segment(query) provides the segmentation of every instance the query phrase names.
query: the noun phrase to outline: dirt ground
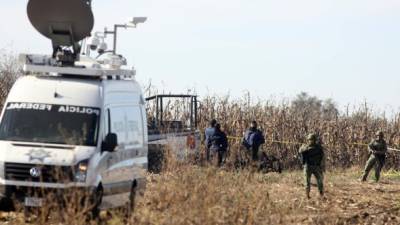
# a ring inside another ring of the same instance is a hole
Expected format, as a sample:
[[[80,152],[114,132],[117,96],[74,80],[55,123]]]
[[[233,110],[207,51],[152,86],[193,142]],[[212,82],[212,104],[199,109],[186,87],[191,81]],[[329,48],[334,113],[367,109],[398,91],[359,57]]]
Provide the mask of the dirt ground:
[[[359,182],[360,170],[355,169],[343,171],[329,172],[325,177],[326,196],[323,200],[319,197],[316,185],[312,186],[312,197],[309,201],[305,196],[302,172],[286,172],[282,174],[256,174],[249,172],[241,172],[237,173],[194,168],[185,170],[173,175],[153,178],[153,182],[149,186],[147,194],[152,196],[145,199],[138,211],[145,210],[149,215],[148,219],[144,217],[140,218],[140,213],[136,214],[135,222],[159,224],[400,224],[400,175],[395,172],[385,172],[380,183],[376,183],[371,180],[365,183]],[[158,198],[153,196],[155,192],[161,193]],[[176,192],[171,196],[168,192]],[[161,203],[160,199],[165,199]]]
[[[314,192],[311,200],[306,199],[302,196],[293,195],[285,200],[282,205],[290,203],[293,204],[293,214],[290,213],[282,218],[284,224],[400,224],[400,183],[395,174],[391,173],[386,173],[385,177],[378,183],[371,181],[364,183],[360,183],[358,174],[353,171],[344,171],[327,174],[325,186],[326,188],[326,198],[322,199],[318,197],[317,188],[314,184],[313,190]],[[297,185],[290,185],[289,189],[292,194],[297,193],[301,195],[303,188],[301,184],[297,183]],[[278,182],[272,186],[278,190],[281,184]],[[279,202],[279,195],[275,195],[273,200]]]
[[[321,199],[318,195],[317,188],[314,184],[312,190],[312,199],[305,198],[302,171],[291,172],[262,174],[245,171],[234,172],[221,169],[194,167],[183,167],[160,175],[149,175],[147,188],[144,195],[138,199],[134,215],[129,220],[129,224],[264,224],[400,224],[400,173],[391,171],[385,172],[380,183],[376,183],[371,180],[365,183],[359,182],[360,170],[354,169],[327,173],[325,177],[326,197]],[[21,213],[1,213],[0,224],[22,224]],[[103,211],[103,224],[126,224],[117,211],[109,211],[107,217]],[[56,217],[45,224],[60,224]],[[88,224],[84,221],[76,224]],[[72,224],[67,222],[63,224]]]

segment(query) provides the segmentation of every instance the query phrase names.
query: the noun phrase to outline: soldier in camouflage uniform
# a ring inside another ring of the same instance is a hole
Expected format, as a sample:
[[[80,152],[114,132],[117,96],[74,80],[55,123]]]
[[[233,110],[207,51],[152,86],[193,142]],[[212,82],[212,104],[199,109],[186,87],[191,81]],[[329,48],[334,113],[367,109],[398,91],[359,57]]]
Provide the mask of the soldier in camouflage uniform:
[[[380,173],[384,165],[386,157],[387,149],[387,145],[385,140],[384,139],[384,135],[382,131],[378,131],[376,134],[376,138],[369,144],[368,148],[370,152],[370,156],[366,164],[365,168],[364,173],[361,180],[363,182],[365,182],[371,169],[375,166],[375,181],[378,182],[380,178]]]
[[[302,162],[304,168],[304,172],[307,198],[310,198],[311,178],[312,174],[316,177],[318,188],[322,198],[324,194],[323,185],[323,174],[325,170],[325,166],[324,153],[323,148],[319,142],[318,144],[318,138],[316,134],[309,134],[307,137],[307,144],[305,144],[300,148],[299,152],[301,156]]]

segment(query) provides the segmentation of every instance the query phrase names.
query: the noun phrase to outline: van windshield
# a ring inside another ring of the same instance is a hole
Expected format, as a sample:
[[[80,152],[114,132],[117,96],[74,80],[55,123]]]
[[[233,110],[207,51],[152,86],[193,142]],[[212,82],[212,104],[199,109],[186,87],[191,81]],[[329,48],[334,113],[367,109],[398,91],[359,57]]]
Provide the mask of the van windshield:
[[[57,105],[34,103],[7,103],[4,115],[0,125],[0,140],[38,143],[61,144],[89,146],[96,146],[99,127],[100,108],[96,108],[65,105]]]

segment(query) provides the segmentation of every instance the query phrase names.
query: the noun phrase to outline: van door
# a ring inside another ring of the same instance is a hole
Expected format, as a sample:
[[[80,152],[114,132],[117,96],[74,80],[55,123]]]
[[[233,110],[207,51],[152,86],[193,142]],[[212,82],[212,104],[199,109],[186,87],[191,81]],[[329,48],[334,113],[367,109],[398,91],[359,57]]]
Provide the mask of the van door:
[[[117,134],[118,140],[118,146],[115,152],[108,152],[107,167],[107,171],[103,176],[104,190],[106,195],[110,195],[119,194],[130,191],[133,180],[139,180],[145,177],[145,174],[147,170],[147,150],[145,142],[145,125],[142,111],[140,106],[120,106],[116,107],[112,107],[108,110],[109,118],[109,132]]]
[[[132,169],[131,167],[134,177],[143,177],[144,175],[142,170],[147,164],[147,153],[145,150],[145,131],[144,126],[145,126],[141,108],[140,106],[130,106],[126,108],[127,112],[127,118],[128,130],[126,152],[127,150],[127,157],[131,157],[133,162]]]
[[[108,157],[106,162],[107,166],[107,171],[103,174],[104,194],[107,195],[112,195],[130,192],[131,187],[132,183],[132,176],[129,171],[132,163],[129,160],[130,157],[127,154],[128,133],[127,118],[126,107],[119,106],[117,107],[112,107],[108,110],[109,114],[109,132],[116,134],[118,139],[118,145],[114,152],[108,152]]]

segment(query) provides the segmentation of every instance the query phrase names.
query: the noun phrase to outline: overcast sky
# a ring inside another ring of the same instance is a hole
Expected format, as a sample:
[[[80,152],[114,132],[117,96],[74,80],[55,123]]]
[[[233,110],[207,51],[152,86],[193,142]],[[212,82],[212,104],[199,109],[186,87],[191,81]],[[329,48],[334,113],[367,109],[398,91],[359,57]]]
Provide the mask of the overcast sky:
[[[135,66],[138,72],[138,80],[145,84],[149,79],[161,89],[173,92],[181,92],[194,87],[201,96],[210,93],[229,93],[237,97],[242,95],[245,90],[250,90],[253,95],[265,98],[293,97],[302,90],[322,98],[333,98],[341,105],[362,103],[365,99],[379,110],[400,110],[400,1],[396,0],[224,0],[203,0],[199,1],[181,0],[93,0],[93,9],[96,19],[95,30],[101,30],[106,26],[124,22],[131,16],[148,16],[150,20],[135,30],[121,31],[118,51],[126,56],[130,64]],[[26,15],[26,0],[0,0],[0,47],[17,52],[51,53],[51,43],[33,29]]]

